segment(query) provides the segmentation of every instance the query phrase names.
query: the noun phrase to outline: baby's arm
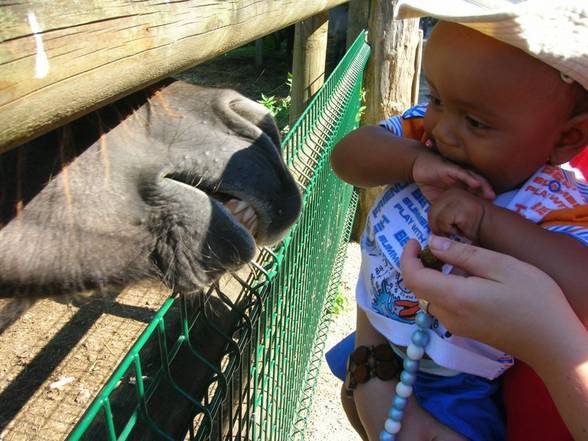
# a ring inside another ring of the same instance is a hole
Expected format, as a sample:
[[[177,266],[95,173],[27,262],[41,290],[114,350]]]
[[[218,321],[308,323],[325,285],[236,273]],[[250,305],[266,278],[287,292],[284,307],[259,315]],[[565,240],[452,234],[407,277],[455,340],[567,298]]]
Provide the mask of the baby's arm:
[[[335,146],[330,158],[334,172],[343,180],[358,187],[369,187],[392,184],[399,182],[412,182],[412,170],[414,162],[419,154],[427,151],[426,147],[420,142],[410,139],[395,136],[386,129],[378,126],[364,126],[348,134]]]
[[[348,134],[335,146],[330,159],[333,170],[342,180],[359,187],[370,187],[405,182],[415,182],[427,198],[431,201],[448,188],[458,186],[489,199],[494,198],[494,193],[486,180],[478,175],[444,159],[429,149],[419,141],[394,135],[385,128],[377,126],[364,126]]]
[[[552,277],[561,288],[577,315],[584,324],[588,326],[588,285],[585,276],[588,265],[588,247],[572,237],[565,234],[549,231],[511,211],[494,205],[460,189],[452,189],[447,191],[433,204],[429,213],[430,227],[434,233],[443,235],[460,234],[486,248],[506,254],[538,267]],[[549,311],[545,311],[546,319],[549,319]]]
[[[488,208],[480,226],[480,244],[487,248],[507,254],[537,267],[551,276],[560,287],[576,313],[584,325],[588,326],[588,282],[585,277],[588,266],[588,247],[572,237],[568,235],[547,230],[533,223],[510,211],[489,204]],[[549,311],[546,311],[546,319],[549,319]]]

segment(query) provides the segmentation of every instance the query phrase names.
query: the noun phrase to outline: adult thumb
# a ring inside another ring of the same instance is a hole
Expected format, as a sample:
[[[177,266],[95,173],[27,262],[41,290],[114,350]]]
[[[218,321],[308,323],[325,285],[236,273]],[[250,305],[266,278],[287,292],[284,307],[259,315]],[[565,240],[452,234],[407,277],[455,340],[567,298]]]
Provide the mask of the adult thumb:
[[[490,280],[501,281],[508,272],[508,267],[518,262],[516,258],[468,244],[457,242],[447,238],[434,235],[431,235],[429,239],[429,247],[432,253],[439,259],[456,267],[465,271],[470,275]]]

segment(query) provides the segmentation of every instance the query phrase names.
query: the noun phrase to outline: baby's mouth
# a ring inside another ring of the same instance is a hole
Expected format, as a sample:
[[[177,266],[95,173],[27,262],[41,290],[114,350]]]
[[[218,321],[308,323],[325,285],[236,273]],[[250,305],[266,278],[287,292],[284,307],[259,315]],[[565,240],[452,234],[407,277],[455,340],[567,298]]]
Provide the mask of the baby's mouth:
[[[424,143],[427,148],[432,151],[438,153],[438,150],[436,142],[434,139],[435,138],[428,138]]]

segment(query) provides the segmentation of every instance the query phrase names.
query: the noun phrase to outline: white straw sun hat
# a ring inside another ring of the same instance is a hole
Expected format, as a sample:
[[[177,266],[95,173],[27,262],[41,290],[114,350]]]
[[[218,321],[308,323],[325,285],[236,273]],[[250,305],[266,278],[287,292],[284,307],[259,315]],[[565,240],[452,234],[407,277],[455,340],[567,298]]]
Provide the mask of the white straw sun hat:
[[[428,16],[447,21],[459,23],[520,49],[551,66],[588,89],[588,0],[400,0],[397,6],[396,17],[401,19]]]

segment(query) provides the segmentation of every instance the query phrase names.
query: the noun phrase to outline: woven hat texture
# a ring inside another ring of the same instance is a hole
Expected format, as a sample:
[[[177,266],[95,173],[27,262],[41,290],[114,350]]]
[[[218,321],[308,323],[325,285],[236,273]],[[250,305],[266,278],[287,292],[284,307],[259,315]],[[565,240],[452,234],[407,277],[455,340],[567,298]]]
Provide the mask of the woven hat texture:
[[[584,88],[588,89],[588,0],[400,0],[397,6],[396,17],[400,19],[428,16],[461,24],[520,49],[551,66],[580,83]]]

